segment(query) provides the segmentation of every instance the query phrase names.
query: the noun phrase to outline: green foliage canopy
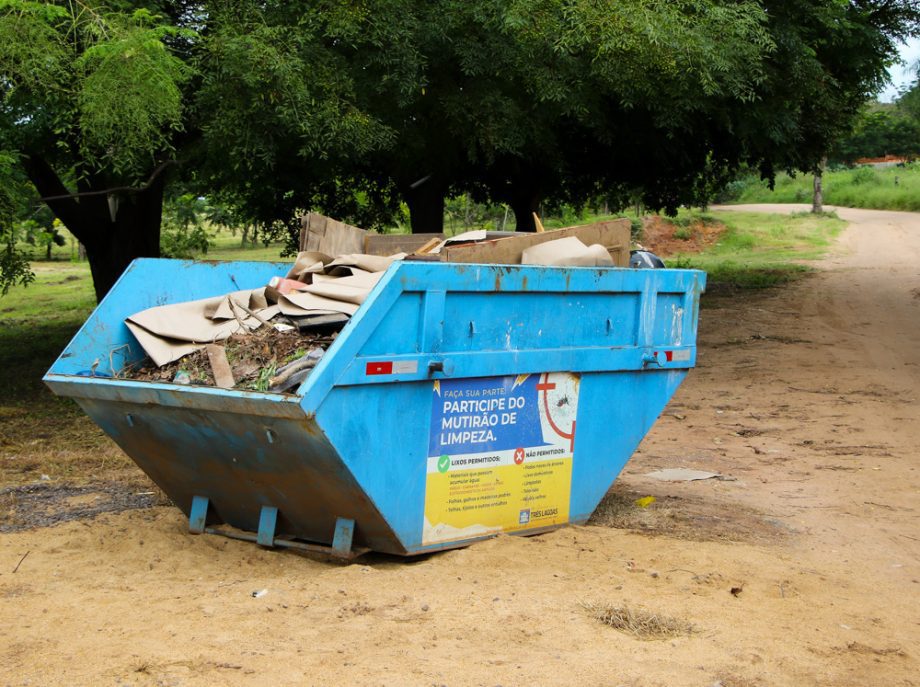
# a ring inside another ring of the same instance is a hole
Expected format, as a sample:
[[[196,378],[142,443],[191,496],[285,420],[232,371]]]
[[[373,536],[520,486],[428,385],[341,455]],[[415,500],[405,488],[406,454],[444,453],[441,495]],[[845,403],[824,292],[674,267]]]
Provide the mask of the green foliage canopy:
[[[171,133],[183,128],[183,85],[192,73],[185,63],[164,45],[167,40],[194,36],[189,30],[173,27],[146,9],[119,12],[80,2],[42,3],[5,0],[0,7],[0,130],[5,144],[28,153],[40,152],[56,158],[63,156],[93,170],[105,169],[138,177],[146,173],[155,157],[171,146]]]
[[[45,2],[0,0],[0,147],[17,155],[43,196],[64,195],[67,181],[84,196],[51,202],[53,210],[87,247],[101,293],[133,256],[158,252],[164,163],[179,157],[187,189],[219,196],[238,216],[281,229],[300,209],[319,209],[369,227],[389,222],[405,199],[416,230],[440,229],[446,195],[467,192],[478,199],[509,203],[522,227],[541,200],[579,204],[603,192],[614,207],[635,201],[672,211],[682,204],[702,202],[741,165],[753,165],[769,178],[779,169],[812,170],[849,126],[867,96],[881,87],[900,40],[916,31],[920,10],[914,0],[496,0],[360,0],[164,2],[101,4],[84,0]]]
[[[899,41],[916,30],[918,3],[893,0],[739,0],[624,0],[599,2],[586,0],[440,0],[423,4],[406,0],[365,0],[361,2],[238,2],[214,12],[201,68],[204,86],[199,100],[211,183],[233,191],[258,213],[268,215],[273,207],[321,207],[342,215],[361,212],[346,189],[360,189],[372,208],[395,208],[394,195],[406,199],[415,214],[441,218],[445,194],[472,191],[478,199],[509,202],[521,220],[545,198],[580,203],[602,191],[619,206],[638,197],[649,207],[673,210],[682,203],[701,202],[741,165],[753,165],[769,178],[779,169],[813,170],[868,96],[881,86]],[[227,85],[244,85],[227,100]]]

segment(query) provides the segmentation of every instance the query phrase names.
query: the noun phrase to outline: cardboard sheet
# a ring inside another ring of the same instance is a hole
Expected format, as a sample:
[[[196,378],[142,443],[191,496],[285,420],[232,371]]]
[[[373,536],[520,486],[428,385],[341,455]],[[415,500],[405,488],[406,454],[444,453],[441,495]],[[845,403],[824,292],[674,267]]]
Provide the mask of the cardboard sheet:
[[[223,340],[240,331],[256,329],[280,312],[279,306],[268,306],[264,295],[265,288],[248,291],[240,291],[218,297],[154,307],[135,314],[126,320],[126,324],[155,364],[161,366],[202,348],[204,344]]]
[[[223,340],[236,333],[256,329],[278,314],[296,317],[316,315],[353,315],[393,261],[406,256],[401,254],[385,257],[351,253],[333,259],[327,254],[315,251],[306,251],[299,254],[286,278],[304,282],[304,286],[285,295],[270,287],[235,292],[217,297],[150,308],[126,318],[126,325],[156,365],[161,366],[201,349],[204,345]],[[278,301],[270,305],[269,299]]]
[[[307,213],[301,220],[300,247],[302,251],[317,251],[333,256],[337,256],[342,254],[361,253],[365,250],[365,238],[369,232],[364,230],[316,213]]]
[[[614,262],[606,248],[599,244],[586,245],[576,237],[571,236],[539,244],[525,249],[522,254],[521,264],[528,265],[567,266],[614,266]]]

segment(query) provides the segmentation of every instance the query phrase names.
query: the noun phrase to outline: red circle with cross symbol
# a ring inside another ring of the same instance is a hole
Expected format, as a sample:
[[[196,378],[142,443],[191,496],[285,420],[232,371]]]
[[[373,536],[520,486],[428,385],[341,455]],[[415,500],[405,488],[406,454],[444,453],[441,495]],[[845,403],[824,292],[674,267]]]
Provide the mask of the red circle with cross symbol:
[[[514,460],[515,464],[519,465],[523,463],[525,458],[525,452],[523,448],[516,448],[514,455]]]

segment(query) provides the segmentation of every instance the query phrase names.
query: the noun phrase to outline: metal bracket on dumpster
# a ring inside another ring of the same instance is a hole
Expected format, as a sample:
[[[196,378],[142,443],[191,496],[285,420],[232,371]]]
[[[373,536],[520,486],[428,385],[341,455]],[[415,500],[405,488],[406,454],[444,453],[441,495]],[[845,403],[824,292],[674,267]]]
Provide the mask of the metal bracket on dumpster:
[[[198,534],[204,533],[205,529],[209,504],[209,498],[201,496],[193,496],[189,519],[189,529],[191,533]]]
[[[339,556],[348,557],[351,555],[352,542],[354,533],[354,520],[340,517],[337,518],[332,546],[333,551]]]
[[[274,538],[278,511],[276,507],[268,506],[263,506],[261,510],[257,538],[257,543],[262,546],[269,547],[274,547]]]
[[[656,350],[656,352],[644,353],[642,357],[642,361],[643,369],[647,369],[649,367],[653,365],[658,367],[662,367],[661,361]]]

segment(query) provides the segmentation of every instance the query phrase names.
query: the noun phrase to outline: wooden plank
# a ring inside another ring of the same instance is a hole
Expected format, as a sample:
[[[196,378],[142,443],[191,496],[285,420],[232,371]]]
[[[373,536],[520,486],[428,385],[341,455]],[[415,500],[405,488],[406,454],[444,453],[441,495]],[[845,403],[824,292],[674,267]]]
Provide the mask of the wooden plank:
[[[435,233],[403,234],[379,234],[368,232],[365,239],[363,252],[370,255],[389,256],[400,252],[409,254],[413,253],[431,241],[436,239],[438,243],[444,239],[444,235]]]
[[[536,231],[538,233],[544,233],[545,229],[539,216],[535,211],[533,215]]]
[[[415,251],[414,252],[415,255],[423,255],[427,254],[436,247],[441,244],[442,240],[436,237],[431,239],[422,246]]]
[[[571,236],[578,238],[587,245],[599,244],[605,247],[610,253],[615,265],[619,267],[628,267],[629,261],[630,231],[630,221],[626,219],[617,219],[584,226],[572,227],[540,233],[523,233],[517,236],[478,243],[444,247],[441,252],[447,262],[481,263],[486,264],[520,264],[524,249],[541,243]]]
[[[333,257],[343,255],[364,253],[364,242],[368,232],[364,230],[341,222],[317,213],[308,213],[301,218],[300,251],[317,251]]]
[[[215,379],[215,385],[220,388],[227,389],[233,388],[235,381],[232,370],[226,355],[225,349],[222,345],[210,344],[205,347],[207,356]]]

